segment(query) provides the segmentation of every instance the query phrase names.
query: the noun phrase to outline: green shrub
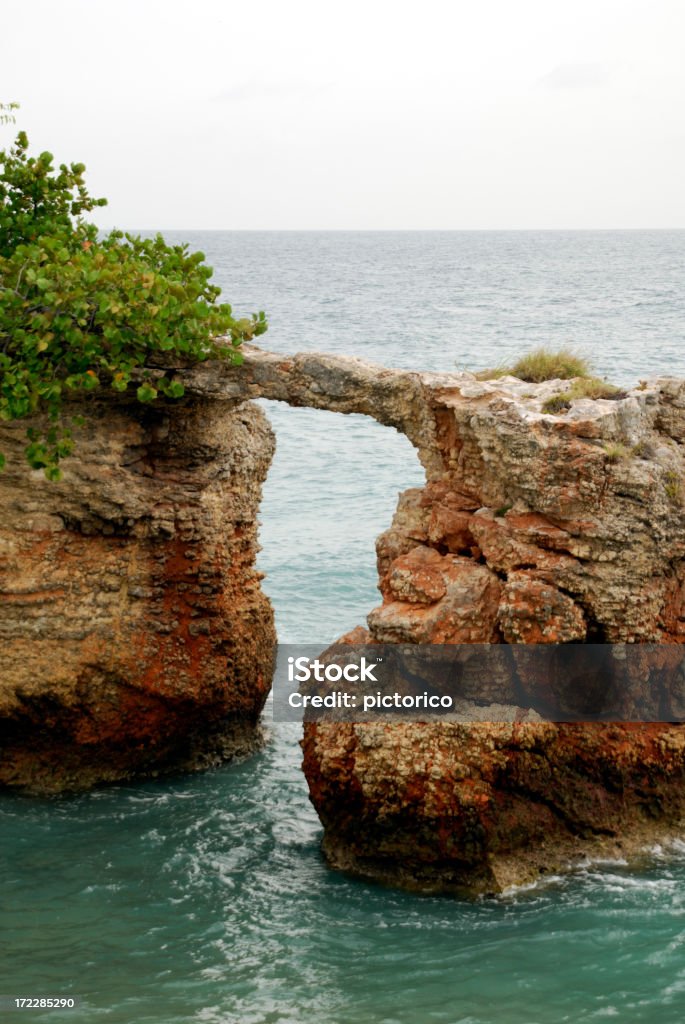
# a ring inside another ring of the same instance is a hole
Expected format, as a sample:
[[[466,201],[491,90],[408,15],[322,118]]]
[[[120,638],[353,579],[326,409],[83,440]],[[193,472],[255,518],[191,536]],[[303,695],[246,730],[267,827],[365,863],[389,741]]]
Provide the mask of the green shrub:
[[[64,420],[63,399],[70,393],[90,392],[104,384],[123,393],[137,376],[136,398],[146,404],[162,395],[171,399],[183,395],[183,384],[168,374],[154,379],[145,369],[154,353],[179,354],[192,362],[218,356],[240,362],[239,345],[267,330],[264,312],[235,320],[230,305],[217,303],[221,289],[209,283],[212,272],[201,253],[190,253],[187,245],[168,245],[160,235],[150,241],[114,230],[102,239],[83,215],[107,201],[90,197],[84,184],[82,164],[61,165],[56,171],[51,153],[29,156],[27,136],[21,131],[9,151],[0,151],[0,420],[18,420],[45,411],[51,424],[43,433],[29,432],[26,456],[32,468],[43,468],[48,480],[60,478],[59,461],[72,450],[72,439]]]

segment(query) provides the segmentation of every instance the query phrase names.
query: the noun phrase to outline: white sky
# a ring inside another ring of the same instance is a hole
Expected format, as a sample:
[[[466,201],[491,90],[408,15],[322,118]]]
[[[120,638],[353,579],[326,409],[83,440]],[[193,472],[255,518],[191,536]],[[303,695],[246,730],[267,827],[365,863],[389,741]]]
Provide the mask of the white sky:
[[[4,4],[0,19],[0,100],[21,102],[19,122],[37,149],[49,149],[60,159],[86,162],[91,192],[111,200],[98,218],[101,225],[142,228],[299,229],[403,229],[685,227],[685,0],[306,0],[119,0],[105,4],[98,0],[19,0]],[[0,128],[0,147],[10,142],[13,128]]]

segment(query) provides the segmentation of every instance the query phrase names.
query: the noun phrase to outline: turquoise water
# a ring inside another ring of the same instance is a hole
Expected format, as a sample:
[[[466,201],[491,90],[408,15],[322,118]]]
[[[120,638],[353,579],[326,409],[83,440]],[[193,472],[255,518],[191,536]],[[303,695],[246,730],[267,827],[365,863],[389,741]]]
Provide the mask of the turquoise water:
[[[685,846],[651,852],[638,870],[618,864],[590,864],[566,877],[477,904],[401,894],[328,872],[319,854],[320,828],[299,769],[298,727],[280,724],[264,752],[244,763],[203,774],[106,789],[57,801],[0,797],[1,994],[76,994],[85,1000],[80,1012],[7,1015],[7,1020],[98,1020],[136,1024],[295,1024],[550,1024],[604,1020],[676,1024],[685,1020]],[[205,250],[237,311],[266,308],[271,315],[270,348],[343,350],[393,365],[445,369],[493,364],[538,341],[573,342],[594,356],[599,372],[622,384],[660,372],[685,374],[685,233],[324,234],[199,234],[190,240]],[[357,623],[378,602],[372,540],[389,523],[398,490],[421,482],[421,469],[406,439],[368,420],[267,405],[278,437],[278,453],[264,493],[261,561],[283,641],[324,642]]]

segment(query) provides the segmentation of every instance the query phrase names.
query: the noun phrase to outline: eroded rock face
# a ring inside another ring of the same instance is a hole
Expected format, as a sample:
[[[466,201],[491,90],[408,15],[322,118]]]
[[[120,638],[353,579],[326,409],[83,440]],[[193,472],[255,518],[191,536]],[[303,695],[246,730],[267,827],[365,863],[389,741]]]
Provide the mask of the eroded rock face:
[[[0,448],[9,458],[0,480],[0,649],[0,783],[36,792],[83,788],[98,782],[204,764],[254,749],[260,738],[258,718],[270,686],[274,634],[272,611],[255,570],[257,508],[275,440],[259,407],[192,394],[184,403],[158,409],[108,400],[88,402],[86,426],[75,429],[76,455],[64,461],[64,479],[53,485],[25,465],[25,425],[0,427]]]
[[[372,612],[359,642],[444,643],[682,643],[685,632],[685,514],[682,489],[685,428],[685,382],[665,380],[643,385],[616,400],[577,400],[564,414],[544,414],[543,401],[567,388],[566,381],[532,385],[510,378],[482,383],[467,374],[445,376],[391,371],[356,361],[309,355],[287,358],[255,352],[248,359],[248,390],[301,405],[367,413],[405,432],[417,448],[427,475],[426,487],[402,494],[394,521],[377,543],[381,606]],[[324,849],[332,865],[372,878],[432,891],[489,892],[561,867],[577,855],[629,853],[680,828],[684,816],[685,728],[667,725],[557,725],[516,721],[497,724],[312,724],[305,727],[304,766],[313,802],[325,827]]]
[[[304,763],[312,797],[325,829],[323,848],[331,866],[414,890],[469,895],[498,892],[512,885],[530,882],[588,856],[631,857],[656,840],[681,833],[685,810],[685,729],[647,724],[624,725],[525,723],[423,723],[373,724],[323,723],[305,728]]]
[[[255,513],[272,441],[261,415],[242,401],[261,396],[303,406],[367,414],[408,434],[426,470],[427,486],[402,494],[394,522],[377,543],[381,602],[358,639],[412,643],[682,643],[685,636],[685,517],[682,494],[685,382],[662,380],[638,388],[618,400],[577,400],[564,415],[543,414],[542,403],[567,383],[478,382],[469,374],[441,375],[388,370],[359,360],[312,354],[289,357],[247,348],[243,368],[217,363],[179,369],[190,398],[169,413],[95,404],[99,421],[79,444],[79,459],[67,460],[64,484],[48,485],[25,469],[17,452],[1,482],[3,676],[0,691],[4,753],[0,781],[37,788],[113,778],[197,759],[197,751],[226,742],[241,749],[254,740],[254,724],[267,689],[273,627],[253,569]],[[678,828],[683,816],[685,729],[666,725],[554,725],[515,720],[496,724],[323,724],[306,727],[304,766],[314,804],[325,826],[324,848],[332,864],[374,878],[424,889],[463,892],[493,891],[564,865],[572,855],[633,850]]]

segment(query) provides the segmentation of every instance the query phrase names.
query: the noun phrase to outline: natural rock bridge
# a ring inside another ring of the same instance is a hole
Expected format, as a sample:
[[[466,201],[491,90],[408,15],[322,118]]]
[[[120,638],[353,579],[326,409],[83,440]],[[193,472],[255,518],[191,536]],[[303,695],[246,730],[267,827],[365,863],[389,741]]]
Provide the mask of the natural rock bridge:
[[[146,407],[124,397],[102,396],[88,402],[86,426],[75,431],[77,446],[60,484],[49,484],[23,463],[24,426],[0,425],[0,449],[8,454],[8,469],[0,479],[0,580],[3,665],[0,689],[0,782],[36,791],[69,788],[200,763],[252,749],[270,680],[273,619],[254,567],[257,507],[274,442],[263,412],[247,399],[262,397],[314,408],[366,414],[407,434],[426,470],[426,487],[403,493],[392,525],[378,540],[378,563],[382,605],[368,617],[371,639],[402,643],[681,642],[685,631],[685,516],[682,496],[685,383],[668,379],[641,385],[618,400],[578,400],[561,416],[542,413],[543,400],[566,389],[565,381],[533,385],[509,378],[483,383],[468,374],[433,374],[391,370],[354,359],[314,353],[286,356],[248,348],[241,368],[218,361],[177,369],[187,393],[179,403]],[[684,738],[679,726],[357,724],[308,726],[304,760],[312,796],[326,828],[325,846],[333,864],[421,888],[492,889],[557,864],[575,851],[623,844],[626,849],[675,829],[683,814]]]

